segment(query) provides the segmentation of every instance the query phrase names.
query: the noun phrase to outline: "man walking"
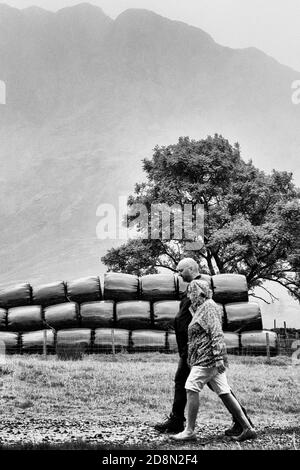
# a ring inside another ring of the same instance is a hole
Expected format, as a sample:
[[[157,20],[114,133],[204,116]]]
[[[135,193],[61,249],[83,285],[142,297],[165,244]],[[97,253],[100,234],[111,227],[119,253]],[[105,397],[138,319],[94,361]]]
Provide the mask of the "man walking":
[[[186,291],[180,303],[180,308],[178,313],[175,318],[175,332],[179,355],[179,360],[177,369],[174,380],[175,384],[174,396],[171,414],[165,421],[155,424],[154,428],[161,433],[178,433],[184,430],[185,424],[185,418],[184,413],[187,400],[187,396],[185,384],[190,372],[190,369],[187,362],[188,354],[188,326],[192,319],[192,315],[189,309],[191,304]],[[184,258],[179,263],[177,267],[177,271],[184,281],[189,283],[196,279],[201,279],[197,262],[191,258]],[[230,436],[237,436],[241,434],[243,428],[233,416],[233,423],[231,427],[225,430],[225,435]],[[244,413],[252,425],[251,421],[248,417],[245,409],[242,407]],[[208,383],[209,388],[212,390],[212,386]],[[230,393],[234,396],[233,392]]]

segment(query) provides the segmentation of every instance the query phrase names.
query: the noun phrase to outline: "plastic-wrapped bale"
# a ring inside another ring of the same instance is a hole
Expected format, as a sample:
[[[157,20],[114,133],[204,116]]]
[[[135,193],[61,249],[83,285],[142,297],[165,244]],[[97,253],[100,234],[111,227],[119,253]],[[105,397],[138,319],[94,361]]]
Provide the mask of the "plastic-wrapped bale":
[[[125,329],[111,329],[101,328],[95,330],[94,345],[94,352],[104,352],[111,353],[113,350],[113,342],[114,344],[115,352],[128,351],[129,343],[129,331]]]
[[[49,306],[67,302],[66,291],[66,287],[64,281],[60,281],[52,283],[45,284],[32,287],[32,300],[35,305]]]
[[[91,339],[92,329],[81,328],[79,329],[73,329],[59,330],[57,333],[57,338],[56,343],[57,347],[62,347],[70,345],[79,345],[77,344],[83,345],[88,350],[91,346]]]
[[[224,336],[227,352],[230,354],[235,354],[239,353],[239,345],[240,347],[239,339],[239,335],[238,333],[228,332],[224,332]]]
[[[178,348],[177,344],[176,337],[175,333],[168,332],[167,335],[167,345],[169,352],[173,352],[172,353],[178,352]]]
[[[106,300],[108,301],[90,302],[81,304],[80,308],[81,324],[83,327],[96,329],[97,328],[112,328],[114,321],[114,302],[110,300]]]
[[[39,354],[43,353],[44,347],[44,331],[46,332],[46,350],[48,354],[53,353],[55,349],[54,338],[54,334],[52,330],[41,330],[37,331],[25,333],[22,334],[22,341],[21,339],[22,346],[21,348],[23,353],[39,353]]]
[[[270,354],[273,355],[277,355],[278,349],[278,337],[275,332],[263,330],[264,331],[254,331],[241,333],[241,340],[242,352],[243,354],[262,355],[267,355],[267,332],[269,336]]]
[[[123,301],[130,300],[135,300],[139,298],[139,278],[135,275],[120,273],[105,273],[104,278],[104,299],[107,300]]]
[[[218,303],[222,303],[223,304],[227,303],[240,302],[248,302],[248,289],[246,277],[244,275],[234,274],[221,274],[212,276],[213,299]]]
[[[162,301],[153,303],[154,321],[154,326],[161,330],[166,330],[166,331],[174,329],[174,321],[175,317],[179,310],[180,302],[175,300],[173,301]]]
[[[119,328],[125,328],[130,330],[141,329],[146,329],[151,327],[151,311],[150,302],[144,301],[125,301],[123,302],[118,302],[116,305],[116,326]]]
[[[187,282],[184,282],[181,276],[177,276],[177,280],[179,296],[180,300],[182,298],[187,288],[188,284]],[[203,280],[207,282],[210,288],[212,288],[212,278],[210,275],[201,273],[201,280]]]
[[[91,351],[92,339],[92,329],[69,329],[67,330],[61,330],[57,332],[56,347],[56,353],[60,359],[81,359],[84,353],[87,353]]]
[[[5,309],[0,308],[0,331],[2,331],[6,330],[7,322],[7,310]]]
[[[7,329],[10,331],[18,332],[39,330],[43,328],[42,307],[35,305],[30,306],[16,307],[8,310],[7,319]]]
[[[45,308],[44,313],[46,323],[47,327],[53,328],[56,330],[70,328],[75,328],[79,326],[79,308],[78,304],[74,303],[63,303],[65,304],[60,304],[52,306]]]
[[[0,332],[0,349],[2,356],[6,353],[18,353],[19,351],[19,335],[18,333],[10,332]]]
[[[154,302],[164,300],[176,300],[178,297],[177,284],[176,279],[174,275],[164,274],[155,274],[149,275],[142,276],[140,280],[141,284],[141,298],[144,300],[149,300]]]
[[[260,308],[258,304],[254,302],[240,302],[238,303],[232,303],[224,305],[226,320],[226,331],[240,332],[245,331],[262,330],[262,319],[261,312]]]
[[[100,281],[99,277],[87,277],[85,278],[81,278],[73,281],[67,282],[66,289],[67,287],[67,299],[72,302],[82,303],[85,302],[99,301],[102,299],[102,295]]]
[[[146,330],[139,330],[137,331],[132,331],[131,342],[131,350],[134,352],[147,352],[160,351],[158,352],[166,351],[167,347],[166,342],[166,331]]]
[[[31,304],[31,286],[27,282],[22,284],[16,285],[8,287],[0,287],[0,307],[5,309],[28,305]]]

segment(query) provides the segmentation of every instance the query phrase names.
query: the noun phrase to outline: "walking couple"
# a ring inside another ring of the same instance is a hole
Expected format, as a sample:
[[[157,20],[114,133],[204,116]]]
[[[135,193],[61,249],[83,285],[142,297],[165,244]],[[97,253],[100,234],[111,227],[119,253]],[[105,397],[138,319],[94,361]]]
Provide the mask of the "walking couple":
[[[189,283],[180,305],[180,309],[175,319],[175,331],[180,359],[175,377],[175,391],[172,412],[166,421],[158,423],[154,426],[157,431],[162,432],[177,433],[171,438],[178,441],[190,441],[196,439],[195,428],[197,415],[199,407],[199,393],[206,385],[219,396],[227,409],[232,416],[233,424],[230,428],[225,430],[225,435],[230,436],[233,440],[240,441],[256,438],[256,433],[246,411],[237,400],[227,381],[226,372],[227,360],[226,349],[222,327],[222,315],[219,307],[212,299],[212,293],[207,282],[202,278],[196,261],[191,258],[184,258],[178,264],[177,271],[184,281]],[[187,417],[186,426],[184,413],[187,404]]]

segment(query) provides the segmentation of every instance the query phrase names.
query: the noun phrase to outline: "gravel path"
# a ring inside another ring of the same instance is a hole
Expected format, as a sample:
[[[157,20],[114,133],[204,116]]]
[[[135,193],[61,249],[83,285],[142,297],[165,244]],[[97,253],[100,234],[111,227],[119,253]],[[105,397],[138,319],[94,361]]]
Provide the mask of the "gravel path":
[[[21,412],[15,418],[5,417],[0,421],[0,440],[2,449],[17,448],[71,448],[88,449],[92,448],[105,449],[123,449],[130,448],[171,450],[176,449],[257,449],[289,449],[294,450],[300,449],[300,427],[295,420],[288,422],[269,422],[257,428],[258,438],[254,441],[250,441],[239,444],[224,436],[224,430],[227,424],[221,425],[214,422],[197,427],[198,438],[196,442],[179,444],[173,442],[169,435],[161,435],[152,428],[151,423],[136,423],[130,418],[113,417],[105,421],[92,418],[79,418],[37,417],[29,416]]]

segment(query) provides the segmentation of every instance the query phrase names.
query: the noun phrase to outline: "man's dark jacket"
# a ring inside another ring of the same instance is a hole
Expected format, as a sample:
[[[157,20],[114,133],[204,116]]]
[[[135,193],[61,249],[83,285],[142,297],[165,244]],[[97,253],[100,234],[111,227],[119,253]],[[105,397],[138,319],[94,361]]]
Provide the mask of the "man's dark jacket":
[[[178,348],[179,355],[182,359],[187,360],[188,354],[188,326],[192,319],[192,316],[189,309],[191,303],[187,296],[187,291],[185,291],[182,299],[180,305],[179,311],[175,318],[175,331]],[[198,275],[195,279],[200,279],[202,275]]]

